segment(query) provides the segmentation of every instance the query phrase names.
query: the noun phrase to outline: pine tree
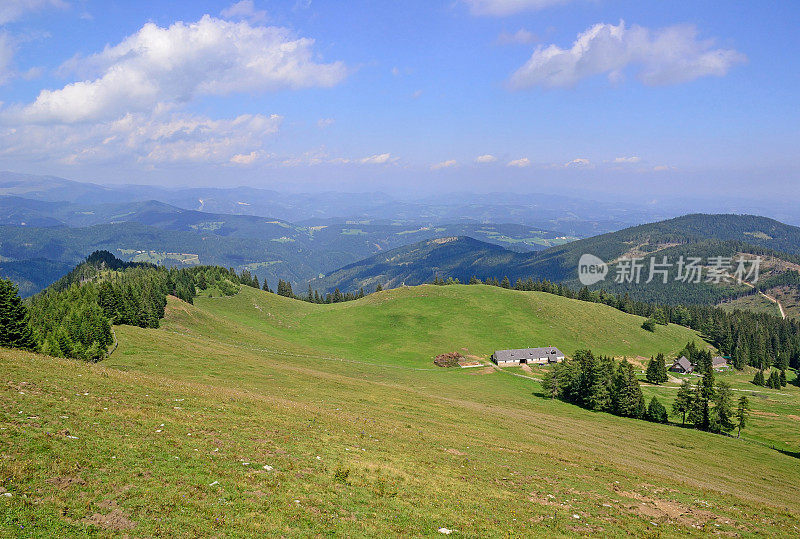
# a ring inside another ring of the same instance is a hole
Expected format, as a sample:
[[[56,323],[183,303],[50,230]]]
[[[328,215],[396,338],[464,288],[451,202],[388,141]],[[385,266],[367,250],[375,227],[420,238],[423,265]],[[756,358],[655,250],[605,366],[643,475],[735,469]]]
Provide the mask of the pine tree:
[[[377,292],[381,292],[383,289],[382,285],[379,283],[377,283],[375,291]]]
[[[716,393],[714,401],[714,430],[718,432],[730,432],[735,426],[732,420],[734,414],[733,410],[732,391],[730,385],[723,381],[717,384]]]
[[[673,404],[672,410],[674,415],[682,415],[682,425],[685,425],[687,413],[691,410],[693,401],[692,383],[688,380],[684,380],[681,386],[679,387],[676,398]]]
[[[738,428],[737,434],[737,438],[739,438],[742,430],[746,425],[747,420],[749,416],[749,402],[746,396],[742,395],[739,399],[736,414],[736,418],[737,422],[736,425]]]
[[[612,403],[614,413],[626,417],[642,417],[646,411],[643,397],[633,366],[624,359],[619,366],[613,380]]]
[[[648,406],[646,418],[650,421],[660,423],[668,423],[668,415],[666,410],[662,404],[658,400],[655,395],[653,396]]]
[[[655,358],[651,358],[648,364],[646,372],[646,378],[648,382],[655,384],[660,384],[666,382],[668,379],[664,355],[660,353]]]
[[[787,384],[786,371],[781,369],[779,377],[781,387],[785,387]]]
[[[753,384],[759,386],[765,386],[765,380],[763,370],[758,370],[755,375],[753,380],[752,381]]]
[[[545,395],[552,399],[560,396],[561,390],[557,374],[557,368],[546,371],[541,382]]]
[[[510,289],[511,286],[509,278],[506,275],[501,282],[500,285],[503,288]]]
[[[17,287],[10,280],[0,279],[0,346],[33,351],[37,349],[37,344],[34,339],[29,322],[28,310],[19,297]]]

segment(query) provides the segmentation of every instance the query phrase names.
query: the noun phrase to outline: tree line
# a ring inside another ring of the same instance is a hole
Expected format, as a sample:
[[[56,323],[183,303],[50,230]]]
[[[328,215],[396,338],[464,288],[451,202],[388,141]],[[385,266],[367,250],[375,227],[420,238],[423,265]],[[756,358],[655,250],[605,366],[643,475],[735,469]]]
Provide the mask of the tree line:
[[[633,366],[626,360],[617,363],[610,357],[596,356],[589,350],[578,350],[572,358],[555,365],[545,373],[542,384],[545,395],[550,398],[557,398],[590,410],[606,412],[620,416],[662,423],[669,423],[669,413],[655,395],[646,403]],[[686,379],[680,388],[672,407],[672,413],[680,417],[682,425],[690,424],[698,429],[718,433],[728,433],[738,427],[740,431],[746,424],[749,408],[748,398],[742,394],[735,409],[730,385],[724,382],[715,382],[713,369],[708,368],[695,386]],[[647,376],[661,380],[667,373],[660,370],[665,366],[663,355],[660,359],[661,367],[649,367]],[[659,358],[651,360],[651,365],[656,364]]]

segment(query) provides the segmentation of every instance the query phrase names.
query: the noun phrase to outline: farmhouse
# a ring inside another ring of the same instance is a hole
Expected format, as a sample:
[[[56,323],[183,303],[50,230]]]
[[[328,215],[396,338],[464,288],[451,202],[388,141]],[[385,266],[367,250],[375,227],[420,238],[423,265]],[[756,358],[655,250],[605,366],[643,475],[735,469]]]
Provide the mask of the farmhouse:
[[[545,347],[541,348],[535,348],[504,350],[495,351],[491,358],[493,362],[500,366],[526,364],[541,364],[558,363],[564,360],[565,356],[561,351],[554,347]]]
[[[723,369],[728,367],[727,359],[721,356],[717,356],[712,358],[712,368],[715,369]]]
[[[693,367],[690,361],[684,356],[680,358],[676,359],[672,365],[669,370],[673,372],[683,373],[685,374],[693,372]]]

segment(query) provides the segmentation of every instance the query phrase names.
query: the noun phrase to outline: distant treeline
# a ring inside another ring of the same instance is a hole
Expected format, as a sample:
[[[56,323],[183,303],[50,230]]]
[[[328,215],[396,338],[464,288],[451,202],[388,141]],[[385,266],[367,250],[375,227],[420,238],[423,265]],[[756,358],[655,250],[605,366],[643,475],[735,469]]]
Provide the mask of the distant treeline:
[[[738,310],[727,312],[717,307],[700,305],[663,305],[634,301],[626,294],[622,295],[612,294],[603,290],[591,291],[585,287],[576,292],[566,286],[545,280],[520,279],[512,286],[508,278],[489,278],[484,283],[476,277],[472,277],[468,284],[485,284],[516,290],[544,292],[578,300],[605,304],[624,312],[644,317],[659,324],[675,323],[698,331],[725,356],[729,356],[734,367],[741,369],[748,365],[763,369],[774,366],[783,371],[790,366],[796,368],[800,367],[800,321],[782,318],[769,314]],[[432,283],[438,285],[459,284],[458,279],[441,279],[437,277]]]
[[[546,372],[542,384],[545,395],[551,398],[557,398],[591,410],[607,412],[622,416],[668,424],[668,412],[655,396],[646,404],[633,366],[625,360],[617,364],[611,357],[600,356],[596,357],[590,350],[578,350],[573,358],[556,365]],[[719,433],[727,433],[737,427],[744,428],[749,404],[743,395],[739,400],[738,407],[735,411],[731,387],[725,382],[715,383],[714,373],[709,364],[702,372],[703,376],[695,387],[687,379],[679,389],[671,412],[681,418],[682,425],[688,422],[698,429]]]

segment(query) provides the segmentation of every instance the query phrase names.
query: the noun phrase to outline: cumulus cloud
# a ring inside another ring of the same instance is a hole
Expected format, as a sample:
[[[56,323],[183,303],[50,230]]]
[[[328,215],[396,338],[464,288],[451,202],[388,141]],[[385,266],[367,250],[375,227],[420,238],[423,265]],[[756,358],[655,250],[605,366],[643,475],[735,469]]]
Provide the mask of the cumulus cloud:
[[[457,165],[457,161],[455,160],[447,160],[431,165],[430,169],[433,170],[437,170],[445,168],[449,168],[453,167]]]
[[[48,8],[65,8],[70,5],[62,0],[2,0],[0,3],[0,24],[5,24],[20,19],[28,12],[40,10]]]
[[[618,164],[628,164],[639,163],[641,160],[641,158],[637,156],[633,156],[629,157],[616,157],[613,161],[613,163]]]
[[[493,155],[489,154],[487,154],[476,157],[475,162],[478,163],[483,164],[488,163],[492,163],[497,161],[497,157]]]
[[[88,125],[59,124],[49,125],[29,124],[16,127],[0,128],[0,156],[10,156],[33,160],[50,160],[70,164],[101,163],[142,163],[152,165],[160,163],[196,163],[225,164],[229,162],[243,164],[254,151],[254,158],[262,155],[262,147],[269,143],[269,138],[278,131],[282,118],[276,115],[242,115],[232,119],[215,120],[204,116],[163,112],[154,114],[130,113],[116,120]]]
[[[573,0],[463,0],[469,7],[471,13],[475,15],[505,16],[526,11],[535,11],[544,9],[553,6],[566,4]]]
[[[521,158],[519,159],[513,160],[508,163],[507,166],[511,167],[524,168],[530,166],[531,162],[528,158]]]
[[[591,167],[591,163],[589,159],[583,158],[577,158],[564,164],[564,168],[586,168]]]
[[[513,33],[510,33],[506,31],[502,31],[498,36],[497,40],[496,40],[499,45],[508,45],[515,44],[520,45],[531,44],[540,40],[534,33],[524,29],[521,29]]]
[[[108,120],[129,112],[148,111],[164,103],[181,104],[199,96],[268,91],[318,86],[327,87],[337,84],[347,75],[343,62],[317,63],[313,58],[313,39],[296,37],[286,28],[253,26],[246,22],[231,22],[206,16],[193,23],[178,22],[166,28],[149,23],[117,45],[109,47],[84,61],[100,71],[98,78],[72,83],[59,90],[43,90],[31,105],[12,111],[19,120],[31,122],[72,122]]]
[[[236,154],[231,157],[229,161],[233,164],[238,165],[251,165],[259,159],[264,155],[264,151],[253,151],[247,154]]]
[[[397,157],[393,157],[390,153],[385,153],[381,154],[377,154],[359,159],[357,161],[358,163],[363,164],[384,164],[396,162],[398,159]]]
[[[732,49],[714,48],[714,40],[700,40],[696,27],[689,25],[680,25],[654,30],[635,25],[627,28],[623,20],[617,25],[600,23],[579,34],[571,48],[563,49],[555,45],[537,47],[530,59],[511,76],[509,86],[513,89],[522,89],[536,86],[549,87],[573,86],[582,79],[605,73],[613,83],[620,80],[624,69],[633,66],[639,68],[638,77],[645,85],[664,85],[685,82],[706,76],[723,76],[735,65],[746,61],[746,56]]]
[[[334,124],[336,121],[332,118],[322,118],[318,120],[317,124],[320,129],[323,129],[328,127]]]
[[[246,19],[255,22],[265,22],[267,19],[267,12],[264,10],[260,10],[256,9],[253,0],[242,0],[222,10],[220,14],[224,17],[230,19]]]

